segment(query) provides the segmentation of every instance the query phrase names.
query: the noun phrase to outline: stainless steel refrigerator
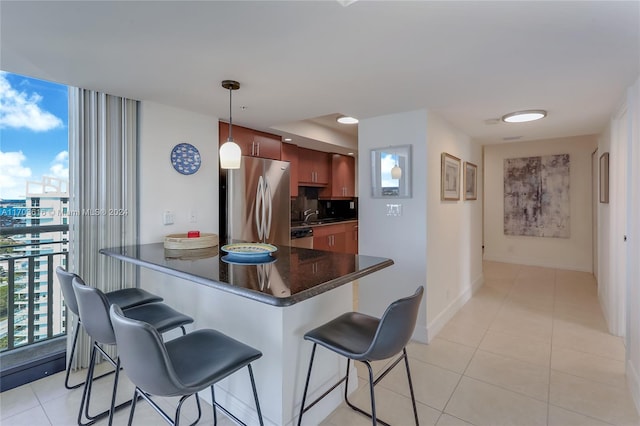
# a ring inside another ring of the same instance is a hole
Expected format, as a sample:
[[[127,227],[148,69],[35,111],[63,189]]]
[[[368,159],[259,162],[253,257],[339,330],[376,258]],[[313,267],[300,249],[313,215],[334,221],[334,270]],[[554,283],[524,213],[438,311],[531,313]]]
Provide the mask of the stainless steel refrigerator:
[[[226,200],[221,197],[221,212],[226,216],[225,227],[227,239],[240,240],[248,242],[264,242],[273,244],[290,245],[290,163],[282,161],[243,156],[241,160],[241,165],[240,169],[226,170]]]

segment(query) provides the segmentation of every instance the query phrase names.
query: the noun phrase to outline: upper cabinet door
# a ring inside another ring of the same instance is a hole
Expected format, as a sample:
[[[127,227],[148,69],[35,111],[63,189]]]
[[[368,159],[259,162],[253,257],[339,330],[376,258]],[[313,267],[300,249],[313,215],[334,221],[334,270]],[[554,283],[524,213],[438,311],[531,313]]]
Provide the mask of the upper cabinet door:
[[[299,184],[305,186],[325,186],[329,183],[330,177],[330,154],[324,152],[303,148],[298,148],[298,157],[299,161],[298,170],[298,174]]]
[[[332,197],[346,197],[350,198],[355,196],[355,158],[351,156],[347,155],[334,154],[332,157]]]
[[[291,144],[286,143],[282,143],[281,148],[281,157],[282,161],[290,161],[290,191],[291,197],[298,197],[298,183],[299,185],[298,176],[299,172],[298,159],[298,146]]]
[[[331,179],[329,185],[320,192],[319,198],[324,199],[349,199],[355,197],[355,158],[351,156],[339,154],[332,154],[331,159]]]
[[[240,147],[243,155],[277,160],[281,160],[281,137],[267,133],[258,131],[240,126],[233,125],[233,139]],[[220,146],[227,141],[229,134],[229,124],[224,122],[219,122],[219,140]]]

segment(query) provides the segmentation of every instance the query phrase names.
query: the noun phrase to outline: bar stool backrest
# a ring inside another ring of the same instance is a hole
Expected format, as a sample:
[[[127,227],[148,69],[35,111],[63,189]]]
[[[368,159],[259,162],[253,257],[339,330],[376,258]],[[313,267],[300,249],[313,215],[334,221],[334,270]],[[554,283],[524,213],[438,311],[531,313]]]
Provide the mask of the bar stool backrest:
[[[153,395],[162,396],[175,396],[190,393],[181,383],[176,374],[161,336],[157,330],[148,323],[125,317],[121,309],[113,304],[110,309],[110,315],[117,342],[120,360],[128,376],[137,387]]]
[[[72,282],[73,278],[78,277],[78,275],[67,271],[59,265],[56,269],[56,274],[58,278],[62,291],[65,304],[67,307],[74,315],[79,316],[78,306],[75,294],[73,289]]]
[[[412,335],[415,327],[418,312],[424,290],[424,286],[419,286],[414,295],[397,300],[390,305],[386,310],[380,321],[371,345],[363,357],[370,360],[380,360],[389,358],[401,352],[408,342]]]
[[[98,289],[86,285],[82,279],[76,276],[72,279],[72,284],[77,301],[81,320],[84,327],[91,338],[96,341],[103,344],[115,344],[115,337],[109,315],[109,303],[104,293]]]

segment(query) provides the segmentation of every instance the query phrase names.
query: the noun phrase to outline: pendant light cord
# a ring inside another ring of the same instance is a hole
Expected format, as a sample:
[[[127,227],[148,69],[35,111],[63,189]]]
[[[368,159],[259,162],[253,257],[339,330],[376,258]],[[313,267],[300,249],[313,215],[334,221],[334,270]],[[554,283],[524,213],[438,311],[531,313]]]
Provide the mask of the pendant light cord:
[[[233,140],[232,133],[232,93],[233,91],[231,87],[229,90],[230,94],[229,111],[230,109],[229,118],[230,118],[229,123],[229,140]]]

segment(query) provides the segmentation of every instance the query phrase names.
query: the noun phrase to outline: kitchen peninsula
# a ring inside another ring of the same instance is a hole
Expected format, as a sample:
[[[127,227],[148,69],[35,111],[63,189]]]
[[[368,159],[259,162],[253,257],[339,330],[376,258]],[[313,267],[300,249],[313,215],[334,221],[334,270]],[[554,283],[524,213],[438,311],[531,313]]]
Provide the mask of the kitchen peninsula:
[[[305,332],[344,313],[353,309],[352,281],[394,264],[390,259],[283,246],[278,246],[278,250],[268,262],[257,264],[239,264],[228,262],[217,252],[217,248],[205,249],[186,255],[165,250],[162,243],[149,244],[105,249],[99,250],[103,254],[153,271],[141,271],[141,286],[165,298],[165,302],[194,317],[196,328],[214,328],[262,351],[264,356],[255,363],[256,383],[265,422],[272,425],[290,425],[296,422],[312,345],[302,339]],[[238,373],[222,381],[216,388],[216,399],[249,424],[256,424],[256,417],[248,378]],[[317,354],[310,386],[310,399],[321,394],[345,372],[346,360],[324,350]],[[317,424],[341,403],[342,392],[335,391],[305,415],[305,422]],[[353,369],[350,382],[355,390],[357,381]],[[210,401],[209,395],[205,393],[201,396]]]

